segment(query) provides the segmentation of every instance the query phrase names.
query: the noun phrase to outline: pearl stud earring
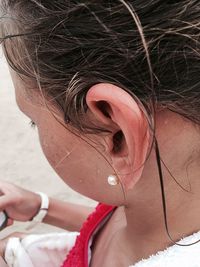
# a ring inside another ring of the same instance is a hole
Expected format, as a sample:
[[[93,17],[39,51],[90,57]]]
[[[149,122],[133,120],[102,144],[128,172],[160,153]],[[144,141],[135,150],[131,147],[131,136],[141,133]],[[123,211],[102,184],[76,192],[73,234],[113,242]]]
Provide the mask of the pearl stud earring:
[[[119,184],[119,180],[117,176],[115,175],[109,175],[107,179],[109,185],[114,186],[118,184]]]

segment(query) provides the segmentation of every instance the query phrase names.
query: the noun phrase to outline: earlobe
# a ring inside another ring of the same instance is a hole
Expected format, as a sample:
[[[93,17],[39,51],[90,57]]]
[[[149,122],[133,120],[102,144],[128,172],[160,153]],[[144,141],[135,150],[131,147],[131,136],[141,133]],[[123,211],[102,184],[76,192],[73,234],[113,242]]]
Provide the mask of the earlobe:
[[[114,169],[125,189],[131,189],[137,182],[141,176],[149,147],[150,138],[149,129],[146,117],[141,110],[138,104],[131,95],[121,88],[108,83],[101,83],[91,87],[87,93],[86,100],[88,107],[97,120],[105,125],[111,133],[106,139],[110,139],[105,143],[109,144],[107,148]]]

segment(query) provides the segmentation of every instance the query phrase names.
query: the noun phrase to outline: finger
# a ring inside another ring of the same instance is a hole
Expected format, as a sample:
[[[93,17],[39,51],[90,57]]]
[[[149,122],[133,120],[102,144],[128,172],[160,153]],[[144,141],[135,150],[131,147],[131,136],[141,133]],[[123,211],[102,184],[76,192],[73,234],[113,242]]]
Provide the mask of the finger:
[[[6,227],[7,225],[7,227],[13,225],[14,224],[14,220],[10,218],[8,218],[7,223]]]
[[[4,255],[7,243],[7,240],[4,239],[0,241],[0,255],[3,259],[4,257]]]
[[[8,240],[8,239],[13,237],[17,237],[21,239],[22,239],[28,236],[28,234],[21,232],[14,232],[10,234],[3,240]]]
[[[3,267],[8,267],[8,266],[4,260],[2,256],[0,256],[0,266]]]
[[[0,184],[0,195],[3,195],[9,193],[15,193],[19,190],[17,189],[20,189],[17,185],[3,181],[1,179]]]
[[[7,207],[15,202],[15,199],[14,201],[13,197],[6,195],[4,195],[0,197],[0,209],[1,211],[5,209]]]
[[[0,183],[0,195],[4,195],[8,190],[9,192],[9,189],[10,185],[8,183],[1,180]]]

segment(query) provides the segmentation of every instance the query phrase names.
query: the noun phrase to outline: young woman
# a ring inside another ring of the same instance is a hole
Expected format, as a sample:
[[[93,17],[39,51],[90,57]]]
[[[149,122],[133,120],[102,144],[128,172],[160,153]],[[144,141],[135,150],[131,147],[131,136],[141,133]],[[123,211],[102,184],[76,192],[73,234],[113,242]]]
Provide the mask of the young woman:
[[[200,11],[200,2],[195,0],[167,1],[157,0],[153,1],[139,0],[134,1],[44,0],[1,0],[2,17],[1,22],[3,48],[10,66],[19,108],[37,125],[40,141],[45,155],[53,167],[64,181],[75,190],[101,203],[89,217],[90,209],[50,199],[49,204],[46,196],[24,190],[13,185],[1,182],[0,210],[5,211],[10,219],[9,224],[14,220],[25,221],[37,219],[75,232],[58,235],[10,237],[2,245],[2,253],[9,266],[74,266],[106,267],[179,266],[200,266],[200,212],[199,148],[200,144],[200,94],[199,85],[200,63],[199,25]]]

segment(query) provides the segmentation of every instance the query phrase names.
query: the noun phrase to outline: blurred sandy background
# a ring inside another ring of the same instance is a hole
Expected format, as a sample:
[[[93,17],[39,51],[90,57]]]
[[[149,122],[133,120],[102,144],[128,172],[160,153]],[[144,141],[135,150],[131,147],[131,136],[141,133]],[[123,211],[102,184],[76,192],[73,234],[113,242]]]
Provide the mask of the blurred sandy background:
[[[41,151],[37,135],[37,130],[31,128],[29,122],[30,120],[23,115],[18,109],[15,102],[14,91],[13,87],[6,63],[0,49],[0,179],[12,182],[31,190],[36,191],[42,191],[53,197],[72,202],[93,205],[95,203],[81,196],[73,191],[63,183],[50,166]],[[4,230],[0,235],[0,237],[6,235],[8,231],[17,230],[23,230],[25,225],[21,223],[17,223],[13,228]],[[57,230],[56,228],[52,228],[43,224],[32,231],[42,232],[44,231]]]

